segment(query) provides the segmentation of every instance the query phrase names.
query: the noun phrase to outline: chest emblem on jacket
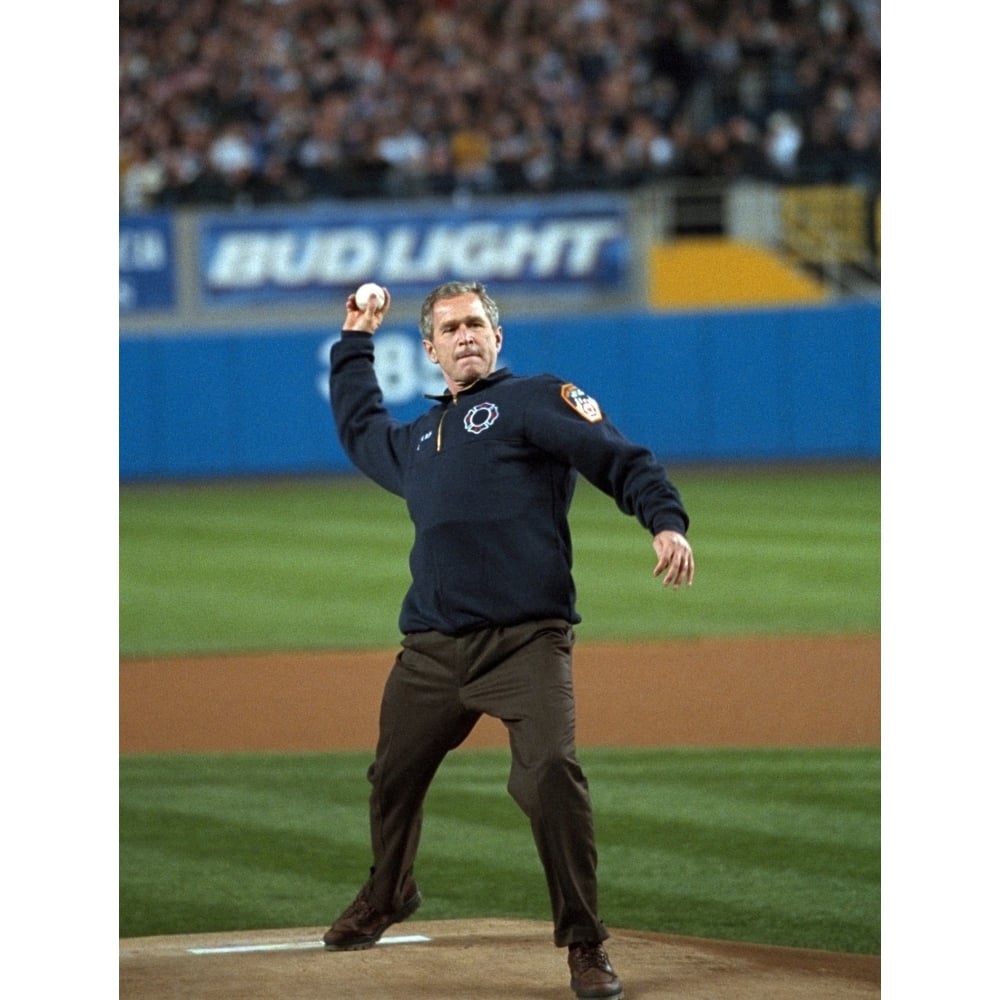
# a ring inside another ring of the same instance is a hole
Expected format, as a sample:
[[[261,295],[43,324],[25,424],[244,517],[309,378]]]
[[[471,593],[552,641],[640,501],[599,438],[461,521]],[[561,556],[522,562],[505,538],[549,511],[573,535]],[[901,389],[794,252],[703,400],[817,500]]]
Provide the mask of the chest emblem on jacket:
[[[489,428],[497,419],[499,415],[498,407],[492,403],[484,402],[476,405],[466,412],[464,419],[464,427],[466,431],[477,435]]]
[[[580,388],[570,383],[564,383],[560,389],[562,400],[581,416],[590,422],[599,422],[604,418],[598,402]]]

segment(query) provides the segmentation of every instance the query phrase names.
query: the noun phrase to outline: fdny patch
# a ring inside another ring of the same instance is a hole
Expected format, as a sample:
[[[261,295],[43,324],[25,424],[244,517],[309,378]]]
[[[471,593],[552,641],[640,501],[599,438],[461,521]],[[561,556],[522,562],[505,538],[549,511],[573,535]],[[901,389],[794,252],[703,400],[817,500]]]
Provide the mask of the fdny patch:
[[[603,415],[596,400],[578,387],[570,383],[564,383],[561,388],[561,397],[572,409],[589,422],[598,422],[603,419]]]
[[[480,434],[491,426],[497,420],[499,413],[498,407],[492,403],[484,402],[476,405],[466,412],[464,419],[464,427],[466,431],[475,434]]]

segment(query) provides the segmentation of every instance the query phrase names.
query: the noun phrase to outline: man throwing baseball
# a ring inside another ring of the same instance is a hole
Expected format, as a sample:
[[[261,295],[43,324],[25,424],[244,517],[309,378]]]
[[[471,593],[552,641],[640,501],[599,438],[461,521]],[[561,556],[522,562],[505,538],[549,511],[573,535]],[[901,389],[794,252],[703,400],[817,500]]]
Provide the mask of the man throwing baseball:
[[[409,562],[412,580],[400,612],[401,647],[384,688],[374,760],[368,771],[373,862],[367,882],[322,938],[331,952],[372,947],[389,926],[414,914],[422,901],[414,873],[425,795],[444,756],[463,742],[483,714],[501,719],[509,734],[511,757],[508,790],[528,819],[546,877],[553,917],[555,946],[567,947],[571,988],[579,998],[622,998],[624,991],[602,944],[609,936],[598,910],[597,855],[588,785],[576,756],[572,656],[576,610],[568,513],[578,472],[604,492],[650,533],[655,560],[653,574],[674,590],[693,581],[694,557],[685,536],[689,521],[677,490],[649,450],[630,441],[606,419],[595,399],[578,386],[550,375],[521,376],[497,365],[503,341],[497,305],[478,282],[450,282],[431,291],[421,307],[420,329],[427,357],[441,368],[447,390],[413,423],[396,422],[385,409],[375,373],[373,336],[390,309],[391,297],[348,298],[343,333],[331,352],[331,404],[339,438],[352,462],[376,483],[404,498],[416,532]]]

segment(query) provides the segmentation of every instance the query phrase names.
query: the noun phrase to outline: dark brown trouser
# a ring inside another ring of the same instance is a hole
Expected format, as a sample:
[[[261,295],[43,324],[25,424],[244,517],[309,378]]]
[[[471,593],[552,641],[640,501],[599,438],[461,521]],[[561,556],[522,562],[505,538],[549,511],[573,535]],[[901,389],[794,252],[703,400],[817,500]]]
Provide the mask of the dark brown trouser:
[[[547,881],[553,915],[555,944],[560,947],[578,941],[607,939],[608,934],[597,912],[596,850],[588,785],[575,753],[575,711],[572,678],[573,628],[563,620],[546,620],[510,627],[484,629],[458,638],[433,632],[406,635],[383,691],[376,758],[368,770],[373,867],[370,888],[374,905],[383,912],[392,912],[402,906],[406,880],[412,873],[421,831],[423,803],[430,783],[447,753],[462,743],[483,713],[502,720],[508,731],[512,760],[507,790],[528,817]]]

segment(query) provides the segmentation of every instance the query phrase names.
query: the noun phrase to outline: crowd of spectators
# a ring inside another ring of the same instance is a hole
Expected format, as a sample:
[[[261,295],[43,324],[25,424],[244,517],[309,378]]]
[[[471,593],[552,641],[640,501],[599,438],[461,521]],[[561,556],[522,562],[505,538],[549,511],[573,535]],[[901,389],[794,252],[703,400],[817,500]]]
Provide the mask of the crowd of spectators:
[[[880,175],[880,0],[120,0],[120,192],[123,211],[181,205],[270,205],[320,199],[528,193],[628,188],[654,178],[768,179],[781,183],[846,183],[878,188]]]

